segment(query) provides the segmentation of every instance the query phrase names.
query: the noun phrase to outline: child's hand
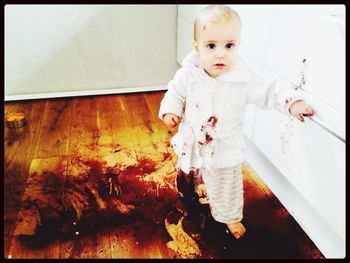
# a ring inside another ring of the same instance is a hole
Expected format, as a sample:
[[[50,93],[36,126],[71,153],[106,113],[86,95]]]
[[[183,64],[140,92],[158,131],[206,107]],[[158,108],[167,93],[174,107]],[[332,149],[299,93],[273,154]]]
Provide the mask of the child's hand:
[[[170,113],[166,113],[165,115],[164,113],[163,120],[164,122],[168,127],[172,128],[176,127],[179,123],[181,119],[180,117],[174,114]]]
[[[313,114],[313,110],[305,101],[301,100],[295,102],[290,106],[289,110],[291,114],[292,115],[296,118],[302,122],[304,122],[304,118],[303,118],[302,114],[309,116],[312,116]]]

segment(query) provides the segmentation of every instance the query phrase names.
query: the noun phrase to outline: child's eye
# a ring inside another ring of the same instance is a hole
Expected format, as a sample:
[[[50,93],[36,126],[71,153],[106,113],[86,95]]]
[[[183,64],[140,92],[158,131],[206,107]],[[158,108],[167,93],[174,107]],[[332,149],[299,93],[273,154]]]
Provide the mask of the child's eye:
[[[226,46],[227,49],[230,49],[234,47],[235,45],[232,43],[228,43]]]
[[[209,44],[206,46],[210,49],[215,49],[215,44]]]

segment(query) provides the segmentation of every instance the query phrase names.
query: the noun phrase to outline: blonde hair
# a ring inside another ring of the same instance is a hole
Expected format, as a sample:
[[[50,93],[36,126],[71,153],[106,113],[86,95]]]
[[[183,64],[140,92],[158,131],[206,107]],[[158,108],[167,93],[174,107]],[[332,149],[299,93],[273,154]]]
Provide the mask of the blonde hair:
[[[221,5],[210,5],[202,10],[196,18],[194,24],[194,39],[196,42],[197,38],[198,27],[201,21],[209,18],[210,22],[215,23],[217,23],[221,21],[230,21],[234,19],[236,17],[241,25],[241,21],[238,13],[231,8],[227,6]],[[205,25],[204,28],[202,29],[205,29]]]

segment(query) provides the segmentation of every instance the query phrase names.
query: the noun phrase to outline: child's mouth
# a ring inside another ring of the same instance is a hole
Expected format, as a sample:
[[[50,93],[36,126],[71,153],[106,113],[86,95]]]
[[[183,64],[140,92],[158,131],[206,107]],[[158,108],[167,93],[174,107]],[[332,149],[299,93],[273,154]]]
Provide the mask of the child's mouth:
[[[220,69],[224,68],[225,66],[225,64],[219,63],[215,64],[214,63],[214,67]]]

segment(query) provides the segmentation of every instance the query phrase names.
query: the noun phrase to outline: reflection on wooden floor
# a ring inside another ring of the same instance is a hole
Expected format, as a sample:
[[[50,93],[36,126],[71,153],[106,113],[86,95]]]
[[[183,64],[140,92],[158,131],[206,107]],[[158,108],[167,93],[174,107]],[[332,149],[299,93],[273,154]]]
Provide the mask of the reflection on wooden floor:
[[[18,258],[324,258],[322,254],[248,164],[243,166],[245,199],[243,222],[247,228],[247,234],[241,240],[235,240],[228,235],[224,225],[216,222],[210,217],[208,205],[201,205],[194,214],[185,215],[175,189],[175,172],[176,157],[168,141],[176,131],[165,127],[157,117],[160,102],[164,92],[147,93],[11,102],[5,103],[5,115],[14,112],[24,112],[29,124],[21,129],[5,129],[5,257]]]

